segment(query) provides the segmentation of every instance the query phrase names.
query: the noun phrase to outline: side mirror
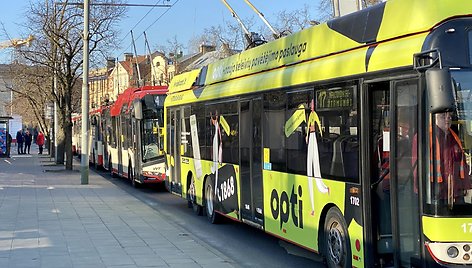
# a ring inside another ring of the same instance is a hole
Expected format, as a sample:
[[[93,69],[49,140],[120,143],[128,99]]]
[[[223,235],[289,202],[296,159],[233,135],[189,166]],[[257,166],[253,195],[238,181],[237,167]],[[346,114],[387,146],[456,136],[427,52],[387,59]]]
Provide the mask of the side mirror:
[[[452,78],[449,70],[445,69],[428,69],[426,72],[426,79],[430,110],[431,113],[438,113],[451,111],[455,110],[455,102],[453,93],[454,93]]]
[[[139,100],[137,100],[133,102],[134,110],[134,117],[139,120],[143,119],[142,106],[142,102]]]

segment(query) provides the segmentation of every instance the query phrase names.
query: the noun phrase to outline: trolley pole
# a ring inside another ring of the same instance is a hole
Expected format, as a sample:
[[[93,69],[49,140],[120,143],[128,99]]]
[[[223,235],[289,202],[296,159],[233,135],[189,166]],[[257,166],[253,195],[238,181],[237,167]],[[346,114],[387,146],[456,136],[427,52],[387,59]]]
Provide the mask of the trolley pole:
[[[88,86],[89,80],[89,0],[84,0],[84,20],[83,43],[83,73],[82,96],[81,133],[81,184],[89,184],[89,145],[88,140],[90,134],[89,131],[89,90]]]

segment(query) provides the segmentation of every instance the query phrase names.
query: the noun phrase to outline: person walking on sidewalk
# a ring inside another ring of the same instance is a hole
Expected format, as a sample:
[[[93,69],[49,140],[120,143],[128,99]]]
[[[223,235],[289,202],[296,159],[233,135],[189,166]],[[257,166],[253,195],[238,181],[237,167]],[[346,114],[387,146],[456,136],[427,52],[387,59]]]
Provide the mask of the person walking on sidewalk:
[[[24,143],[25,141],[25,149],[23,153],[25,154],[27,154],[25,153],[30,154],[30,150],[32,141],[32,136],[30,132],[28,131],[26,131],[25,136]]]
[[[45,141],[44,133],[43,135],[42,131],[39,131],[36,141],[37,146],[38,144],[39,150],[39,154],[42,154],[43,150],[43,146]]]
[[[21,129],[17,132],[16,137],[17,149],[17,153],[19,154],[23,154],[24,153],[23,148],[23,144],[24,140],[23,131]]]

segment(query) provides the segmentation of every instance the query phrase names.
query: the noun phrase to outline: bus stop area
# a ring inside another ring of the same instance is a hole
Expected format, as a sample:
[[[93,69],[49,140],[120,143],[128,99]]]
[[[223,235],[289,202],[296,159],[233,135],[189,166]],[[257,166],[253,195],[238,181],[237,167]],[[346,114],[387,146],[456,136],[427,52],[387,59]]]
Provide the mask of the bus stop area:
[[[139,200],[105,178],[90,169],[89,184],[81,186],[80,175],[80,163],[74,160],[74,170],[66,171],[63,166],[54,165],[54,160],[47,155],[38,155],[36,146],[32,146],[32,155],[16,155],[16,148],[12,148],[12,158],[0,158],[0,267],[121,267],[233,267],[234,263],[218,251],[166,219],[162,213]]]

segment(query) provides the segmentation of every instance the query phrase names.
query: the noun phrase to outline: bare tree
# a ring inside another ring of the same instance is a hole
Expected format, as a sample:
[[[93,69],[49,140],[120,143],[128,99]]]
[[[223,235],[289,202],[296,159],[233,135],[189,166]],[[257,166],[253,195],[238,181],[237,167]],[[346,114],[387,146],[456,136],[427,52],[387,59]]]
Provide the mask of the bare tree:
[[[334,16],[333,4],[333,0],[321,0],[319,6],[318,5],[318,10],[320,14],[319,20],[322,21],[326,21],[333,18]],[[383,2],[383,0],[362,0],[362,8],[364,8],[372,6],[377,4]]]
[[[45,108],[52,98],[50,90],[44,90],[45,87],[50,86],[51,82],[51,76],[47,69],[43,67],[27,66],[16,62],[10,65],[14,87],[13,86],[10,90],[14,91],[15,97],[12,103],[17,113],[22,116],[23,122],[24,123],[30,126],[36,126],[45,133],[48,140],[50,136],[48,121],[45,116]]]
[[[189,41],[188,45],[188,49],[191,53],[195,53],[199,51],[200,45],[205,44],[215,46],[217,49],[223,47],[221,46],[226,46],[236,50],[243,50],[247,45],[241,25],[235,20],[225,21],[223,25],[218,25],[209,27],[204,29],[202,34],[196,36]],[[260,33],[260,29],[257,30],[253,29],[256,25],[254,16],[252,16],[247,18],[243,19],[243,23],[248,30],[253,32]]]
[[[53,101],[57,104],[58,120],[57,140],[58,155],[56,155],[56,162],[62,164],[65,159],[66,169],[72,169],[72,123],[71,116],[73,109],[74,90],[82,75],[82,58],[83,10],[78,6],[66,1],[59,3],[53,0],[45,0],[45,2],[32,3],[27,13],[27,23],[25,27],[28,32],[36,33],[36,38],[31,47],[21,48],[21,54],[29,65],[45,67],[50,74],[54,74],[57,78],[57,86],[55,91],[50,87],[46,87],[42,90],[50,91]],[[92,6],[90,14],[90,51],[91,59],[100,52],[99,56],[106,52],[116,41],[117,33],[116,24],[124,14],[125,8],[114,6]],[[95,3],[117,3],[121,0],[96,0]]]
[[[312,25],[314,21],[314,15],[310,13],[312,13],[312,9],[309,5],[305,4],[301,8],[292,11],[288,11],[284,10],[276,14],[276,21],[273,26],[283,35],[289,34],[295,32],[302,30]]]

